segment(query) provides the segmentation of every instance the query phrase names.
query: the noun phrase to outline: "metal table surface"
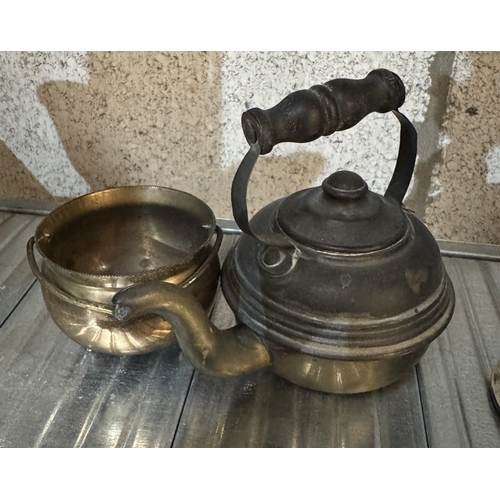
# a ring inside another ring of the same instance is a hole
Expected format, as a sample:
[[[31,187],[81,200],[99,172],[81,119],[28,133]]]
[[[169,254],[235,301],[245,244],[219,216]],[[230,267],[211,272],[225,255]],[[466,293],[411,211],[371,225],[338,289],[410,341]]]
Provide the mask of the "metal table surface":
[[[155,353],[138,356],[120,357],[91,352],[76,344],[60,332],[48,315],[40,291],[27,263],[25,245],[40,221],[42,212],[30,207],[22,214],[17,206],[8,205],[0,213],[0,447],[500,447],[500,417],[495,411],[489,392],[489,381],[492,369],[500,359],[500,246],[440,242],[446,266],[455,287],[457,298],[455,314],[446,331],[433,343],[416,369],[405,379],[382,390],[360,395],[331,395],[300,388],[266,370],[238,379],[225,379],[208,376],[193,369],[176,345]],[[234,317],[219,290],[213,316],[214,322],[222,328],[234,324]],[[222,259],[237,239],[236,231],[229,228],[220,249]]]

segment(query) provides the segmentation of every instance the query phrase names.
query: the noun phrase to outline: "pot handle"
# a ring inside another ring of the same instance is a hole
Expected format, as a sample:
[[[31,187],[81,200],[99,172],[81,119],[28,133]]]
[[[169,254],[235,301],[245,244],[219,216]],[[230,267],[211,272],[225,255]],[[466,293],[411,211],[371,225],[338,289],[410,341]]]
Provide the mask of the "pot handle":
[[[397,109],[405,102],[405,86],[397,74],[384,69],[378,69],[370,72],[366,78],[360,80],[346,79],[334,79],[324,84],[291,93],[275,106],[267,110],[253,108],[242,114],[242,127],[250,148],[239,167],[233,181],[231,194],[234,218],[241,230],[246,233],[254,236],[249,226],[247,206],[247,189],[250,175],[259,156],[270,152],[275,145],[284,142],[304,143],[352,127],[372,112],[386,113],[392,111],[398,119],[401,127],[399,152],[395,170],[385,196],[401,204],[408,187],[413,173],[417,151],[417,134],[413,124]]]
[[[113,313],[113,308],[91,302],[77,298],[67,293],[48,280],[43,274],[38,265],[34,253],[34,248],[35,238],[31,237],[27,244],[27,255],[29,264],[33,273],[39,282],[57,296],[62,299],[74,305],[87,308],[96,311],[111,314]]]

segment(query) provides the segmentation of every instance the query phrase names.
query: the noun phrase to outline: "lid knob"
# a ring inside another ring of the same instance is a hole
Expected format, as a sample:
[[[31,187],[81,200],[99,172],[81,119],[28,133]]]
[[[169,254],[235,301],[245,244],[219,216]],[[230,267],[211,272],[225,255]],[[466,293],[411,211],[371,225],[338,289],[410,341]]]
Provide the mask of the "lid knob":
[[[339,171],[334,173],[324,180],[322,184],[322,188],[326,194],[334,198],[341,199],[347,199],[352,200],[360,198],[368,191],[368,187],[365,181],[356,173],[349,171]]]

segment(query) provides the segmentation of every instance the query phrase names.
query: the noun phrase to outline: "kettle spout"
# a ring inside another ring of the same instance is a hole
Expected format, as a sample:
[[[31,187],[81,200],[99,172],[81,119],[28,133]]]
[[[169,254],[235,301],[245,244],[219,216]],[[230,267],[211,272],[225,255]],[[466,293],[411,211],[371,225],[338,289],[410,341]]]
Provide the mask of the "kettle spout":
[[[241,375],[256,371],[272,364],[270,353],[254,332],[245,325],[240,324],[226,330],[220,330],[209,320],[205,311],[196,298],[187,290],[175,284],[154,280],[122,290],[113,297],[115,318],[122,321],[150,314],[160,315],[169,323],[183,352],[197,369],[211,375],[230,377]]]

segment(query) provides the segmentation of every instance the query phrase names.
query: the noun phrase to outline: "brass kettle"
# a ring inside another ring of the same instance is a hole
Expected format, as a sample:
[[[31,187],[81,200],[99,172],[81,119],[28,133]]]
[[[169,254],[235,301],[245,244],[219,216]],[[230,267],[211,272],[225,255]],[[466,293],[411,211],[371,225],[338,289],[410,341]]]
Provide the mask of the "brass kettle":
[[[121,291],[113,299],[116,317],[122,320],[157,313],[170,323],[181,348],[196,368],[213,375],[236,376],[269,367],[280,376],[300,386],[331,393],[355,393],[375,390],[396,381],[414,367],[434,339],[445,329],[453,314],[455,300],[453,286],[445,270],[437,243],[423,223],[402,205],[402,201],[411,180],[417,151],[417,134],[411,122],[397,110],[405,100],[405,88],[400,78],[389,70],[377,69],[361,80],[339,79],[293,93],[270,110],[252,109],[242,115],[243,130],[250,147],[237,172],[232,185],[232,200],[234,217],[243,234],[228,256],[222,270],[222,290],[239,323],[222,332],[211,323],[202,307],[190,292],[174,284],[159,281],[140,284]],[[321,186],[303,190],[273,202],[261,210],[249,222],[246,200],[249,177],[259,155],[269,153],[276,144],[283,142],[306,142],[352,127],[370,112],[386,113],[394,112],[401,125],[400,149],[393,177],[384,196],[371,192],[362,178],[353,172],[337,171],[324,180]]]

